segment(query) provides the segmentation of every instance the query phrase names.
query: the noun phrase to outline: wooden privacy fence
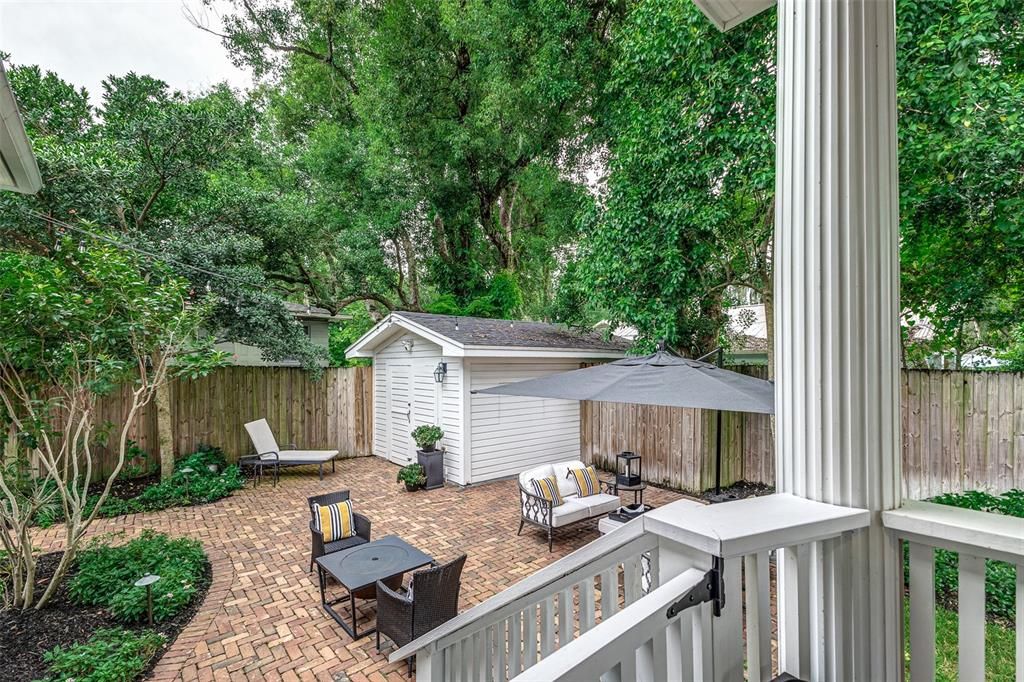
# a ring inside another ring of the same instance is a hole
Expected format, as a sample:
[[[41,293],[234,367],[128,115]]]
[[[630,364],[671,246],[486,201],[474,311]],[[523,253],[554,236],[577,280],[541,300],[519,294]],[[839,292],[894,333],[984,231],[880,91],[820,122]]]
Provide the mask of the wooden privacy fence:
[[[983,489],[1000,492],[1013,488],[1024,488],[1024,374],[970,371],[904,370],[901,378],[903,482],[904,495],[912,499],[922,499],[948,492]],[[650,482],[691,491],[704,490],[714,485],[715,424],[713,411],[606,403],[583,403],[581,407],[581,439],[582,459],[610,469],[615,467],[614,454],[625,449],[642,453],[644,478]],[[774,485],[774,445],[768,416],[725,412],[723,418],[722,480],[725,485],[741,480]]]
[[[203,443],[219,446],[234,460],[252,450],[243,423],[266,416],[281,445],[292,442],[304,447],[338,449],[344,457],[372,454],[373,414],[372,367],[328,368],[317,382],[298,368],[229,367],[197,380],[177,380],[171,383],[171,402],[176,452],[183,456]],[[902,401],[903,486],[906,497],[919,500],[943,493],[975,489],[1004,490],[1024,487],[1024,374],[969,371],[904,370],[901,377]],[[615,466],[614,453],[630,449],[643,455],[644,478],[653,483],[696,492],[714,486],[715,416],[713,411],[606,403],[583,402],[580,410],[581,459],[610,469]],[[724,412],[723,417],[722,480],[726,485],[739,480],[774,485],[774,450],[769,416]],[[157,437],[155,405],[150,404],[138,415],[132,437],[155,458]],[[129,403],[125,392],[100,400],[98,424],[107,421],[119,427]],[[101,448],[100,475],[113,469],[113,454]],[[741,371],[763,376],[764,368],[746,368]]]
[[[281,447],[293,442],[307,449],[337,449],[343,457],[371,454],[373,428],[372,371],[371,367],[327,368],[319,380],[314,380],[308,372],[297,368],[257,367],[226,367],[198,379],[177,379],[170,382],[171,412],[176,453],[180,456],[193,452],[203,443],[223,448],[231,462],[251,452],[251,444],[244,429],[244,423],[263,417],[267,419]],[[157,425],[155,405],[151,402],[139,413],[132,430],[132,438],[155,459],[157,451]],[[108,421],[119,428],[130,403],[126,390],[100,400],[97,423]],[[100,474],[109,473],[116,462],[116,451],[100,448]]]

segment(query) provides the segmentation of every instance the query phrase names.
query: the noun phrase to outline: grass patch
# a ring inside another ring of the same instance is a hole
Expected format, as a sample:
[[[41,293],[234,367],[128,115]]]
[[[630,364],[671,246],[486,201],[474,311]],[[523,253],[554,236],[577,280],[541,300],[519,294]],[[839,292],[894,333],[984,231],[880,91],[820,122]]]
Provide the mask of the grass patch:
[[[46,682],[130,682],[145,671],[150,661],[165,641],[163,635],[150,631],[135,632],[122,629],[103,629],[97,631],[87,642],[64,648],[58,646],[44,654],[44,660],[48,666]]]
[[[78,604],[106,607],[120,622],[137,623],[147,618],[147,589],[134,586],[134,582],[145,574],[160,575],[160,580],[152,586],[154,622],[161,622],[174,616],[189,604],[204,578],[205,554],[199,542],[188,538],[172,538],[147,529],[138,537],[123,545],[97,544],[81,552],[77,560],[78,570],[67,586],[71,601]]]
[[[987,622],[985,646],[986,652],[986,682],[1013,682],[1015,673],[1015,631],[995,622]],[[936,682],[958,682],[958,613],[937,605],[935,616],[936,620]],[[908,634],[904,639],[905,679],[910,679],[909,600],[904,599],[904,632]]]

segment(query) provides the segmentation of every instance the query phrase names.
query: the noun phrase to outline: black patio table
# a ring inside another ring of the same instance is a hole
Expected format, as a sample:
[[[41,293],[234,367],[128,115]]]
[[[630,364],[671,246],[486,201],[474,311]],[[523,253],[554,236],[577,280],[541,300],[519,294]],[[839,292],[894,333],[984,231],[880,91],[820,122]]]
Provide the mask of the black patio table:
[[[375,633],[376,627],[360,632],[358,628],[355,600],[357,596],[370,599],[374,598],[376,582],[400,576],[406,572],[433,563],[433,558],[409,544],[397,536],[392,535],[316,558],[322,607],[354,640]],[[325,592],[327,575],[338,581],[348,592],[347,596],[328,601]],[[352,617],[351,627],[333,607],[348,599]]]

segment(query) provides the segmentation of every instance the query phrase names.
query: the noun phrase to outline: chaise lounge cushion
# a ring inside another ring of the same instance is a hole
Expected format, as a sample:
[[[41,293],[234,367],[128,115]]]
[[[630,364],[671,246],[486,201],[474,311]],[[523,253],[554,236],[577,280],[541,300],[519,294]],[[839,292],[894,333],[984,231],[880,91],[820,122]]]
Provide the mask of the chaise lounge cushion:
[[[279,453],[277,460],[283,463],[306,463],[317,464],[326,462],[331,460],[338,454],[338,450],[284,450]],[[261,459],[271,461],[275,459],[274,455],[271,454],[267,455],[263,455]]]
[[[578,499],[574,498],[566,499],[563,504],[552,509],[552,527],[559,527],[580,521],[585,520],[591,516],[589,508]]]

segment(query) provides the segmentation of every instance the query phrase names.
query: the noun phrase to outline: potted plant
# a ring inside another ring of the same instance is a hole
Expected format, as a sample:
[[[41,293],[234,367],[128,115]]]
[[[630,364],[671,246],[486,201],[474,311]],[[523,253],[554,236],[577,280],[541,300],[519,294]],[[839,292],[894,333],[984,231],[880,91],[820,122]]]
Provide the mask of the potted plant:
[[[426,481],[426,477],[422,466],[418,464],[410,464],[401,468],[398,472],[396,482],[404,482],[407,492],[414,492],[424,485]]]
[[[425,452],[434,452],[436,443],[443,438],[444,434],[443,430],[438,426],[434,425],[420,425],[413,430],[411,434],[419,449]]]
[[[437,425],[420,425],[413,430],[411,434],[418,447],[417,454],[417,462],[423,467],[426,478],[425,486],[428,490],[442,487],[444,482],[444,449],[436,450],[435,446],[444,437],[444,431]]]

